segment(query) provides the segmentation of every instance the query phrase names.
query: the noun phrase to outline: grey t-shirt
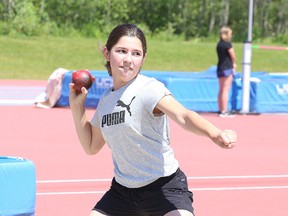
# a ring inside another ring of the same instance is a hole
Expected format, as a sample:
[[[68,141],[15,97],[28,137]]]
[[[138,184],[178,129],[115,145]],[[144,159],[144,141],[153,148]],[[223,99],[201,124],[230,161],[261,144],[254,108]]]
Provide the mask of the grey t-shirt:
[[[91,122],[92,125],[100,128],[105,140],[112,152],[114,167],[115,180],[122,185],[131,188],[138,188],[149,184],[161,177],[168,176],[174,173],[179,166],[179,162],[175,159],[173,150],[170,146],[170,136],[168,120],[166,114],[154,116],[153,111],[160,99],[167,95],[171,94],[169,90],[160,82],[153,78],[149,78],[140,74],[136,78],[121,88],[115,91],[111,89],[107,90],[102,96],[100,100],[94,116]]]

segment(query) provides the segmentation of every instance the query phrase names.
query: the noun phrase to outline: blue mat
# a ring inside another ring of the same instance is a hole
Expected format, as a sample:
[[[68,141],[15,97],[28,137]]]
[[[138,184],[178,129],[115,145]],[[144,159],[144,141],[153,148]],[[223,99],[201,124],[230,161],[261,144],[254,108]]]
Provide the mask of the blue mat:
[[[33,162],[28,160],[23,159],[14,157],[10,157],[0,156],[0,216],[35,216],[36,185],[36,181],[35,168]]]
[[[216,66],[214,66],[203,72],[175,72],[141,71],[142,74],[151,77],[153,77],[164,83],[167,88],[171,91],[176,99],[187,108],[199,112],[217,112],[218,110],[217,100],[218,88],[218,81],[216,75]],[[288,76],[282,75],[274,75],[264,72],[252,72],[250,82],[250,108],[249,112],[254,113],[283,113],[288,112]],[[99,99],[104,91],[112,86],[112,79],[108,75],[106,71],[97,71],[89,70],[97,79],[89,90],[85,106],[93,108],[97,107]],[[229,100],[228,109],[236,111],[241,111],[242,107],[242,73],[236,73],[229,96]],[[56,106],[69,106],[69,83],[71,82],[72,74],[72,70],[71,72],[66,73],[63,80],[61,96],[57,102]]]

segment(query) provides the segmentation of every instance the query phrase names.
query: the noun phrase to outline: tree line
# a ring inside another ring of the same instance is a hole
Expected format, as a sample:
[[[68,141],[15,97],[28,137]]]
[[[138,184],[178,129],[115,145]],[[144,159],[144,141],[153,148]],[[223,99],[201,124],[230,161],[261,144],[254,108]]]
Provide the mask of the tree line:
[[[5,35],[9,35],[18,34],[30,36],[41,35],[48,35],[65,36],[82,35],[86,37],[99,37],[107,33],[117,24],[127,22],[134,23],[140,26],[145,32],[151,36],[160,37],[167,39],[175,37],[187,40],[198,38],[209,40],[209,38],[217,36],[220,26],[227,25],[233,29],[235,41],[244,41],[247,36],[249,0],[0,0],[0,34]],[[283,43],[288,43],[287,33],[288,33],[288,0],[254,0],[253,29],[253,39],[261,39],[269,37]]]

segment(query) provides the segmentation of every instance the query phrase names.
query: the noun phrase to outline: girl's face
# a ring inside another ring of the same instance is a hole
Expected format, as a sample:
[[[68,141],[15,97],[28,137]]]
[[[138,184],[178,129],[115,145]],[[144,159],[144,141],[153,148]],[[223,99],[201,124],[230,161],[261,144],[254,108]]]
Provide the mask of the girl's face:
[[[104,51],[104,55],[107,61],[109,61],[111,66],[112,75],[114,86],[114,91],[120,88],[136,77],[140,70],[144,62],[144,55],[141,41],[137,37],[123,36],[119,40],[112,48],[110,53],[105,46]]]
[[[230,40],[232,39],[233,33],[231,29],[230,31],[228,31],[227,35]]]

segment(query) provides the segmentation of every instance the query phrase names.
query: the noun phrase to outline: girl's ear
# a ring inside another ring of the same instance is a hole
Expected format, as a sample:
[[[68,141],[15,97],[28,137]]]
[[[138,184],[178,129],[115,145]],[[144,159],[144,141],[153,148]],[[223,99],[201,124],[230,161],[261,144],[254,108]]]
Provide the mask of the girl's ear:
[[[106,46],[105,46],[102,51],[103,54],[106,60],[106,61],[110,61],[110,55],[108,50]]]

